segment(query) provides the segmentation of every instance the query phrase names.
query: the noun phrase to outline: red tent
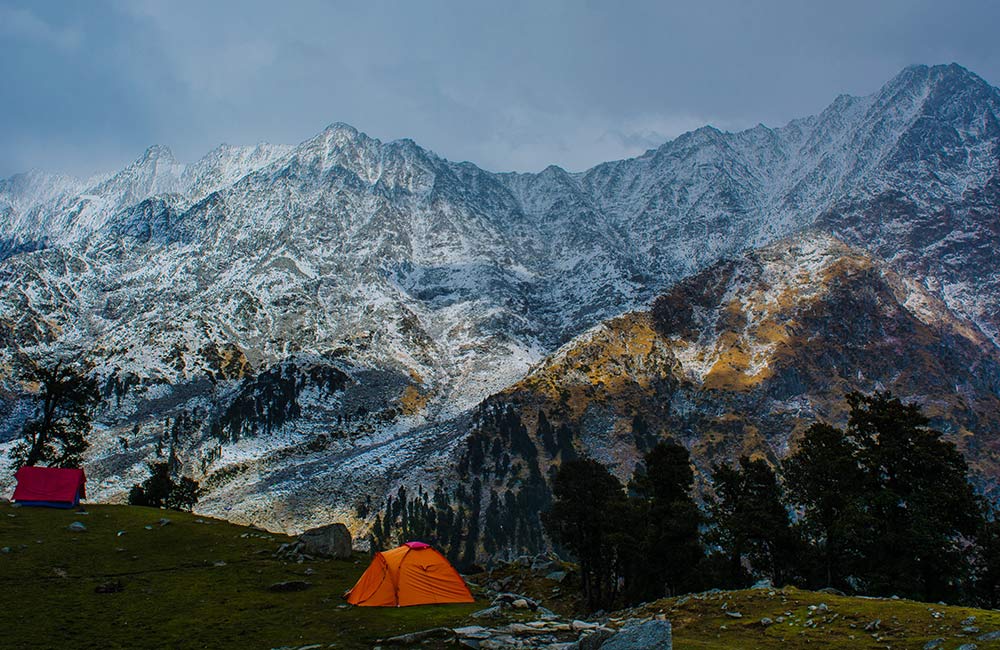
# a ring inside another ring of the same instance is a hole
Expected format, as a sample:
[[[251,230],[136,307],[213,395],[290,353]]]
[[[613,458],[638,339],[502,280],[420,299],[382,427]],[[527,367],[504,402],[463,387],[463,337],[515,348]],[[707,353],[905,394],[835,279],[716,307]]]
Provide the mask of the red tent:
[[[83,469],[59,468],[26,466],[19,469],[15,475],[17,485],[12,499],[23,505],[68,508],[76,506],[82,498],[86,498],[85,487],[86,478]]]

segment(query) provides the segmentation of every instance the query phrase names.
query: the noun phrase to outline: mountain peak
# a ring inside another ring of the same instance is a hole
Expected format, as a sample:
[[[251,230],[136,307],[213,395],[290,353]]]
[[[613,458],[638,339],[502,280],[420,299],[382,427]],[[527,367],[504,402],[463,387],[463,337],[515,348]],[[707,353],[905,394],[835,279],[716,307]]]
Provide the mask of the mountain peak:
[[[361,134],[356,128],[349,124],[342,122],[335,122],[326,126],[322,132],[323,135],[332,136],[338,136],[348,138],[356,138]]]
[[[888,82],[884,85],[880,94],[884,95],[888,93],[895,94],[904,89],[925,89],[929,90],[940,87],[955,88],[965,86],[990,88],[991,87],[984,79],[957,63],[949,63],[930,66],[922,64],[907,66]]]
[[[173,163],[177,162],[170,148],[164,145],[154,144],[147,148],[140,158],[136,162],[140,164],[148,162],[160,162]]]

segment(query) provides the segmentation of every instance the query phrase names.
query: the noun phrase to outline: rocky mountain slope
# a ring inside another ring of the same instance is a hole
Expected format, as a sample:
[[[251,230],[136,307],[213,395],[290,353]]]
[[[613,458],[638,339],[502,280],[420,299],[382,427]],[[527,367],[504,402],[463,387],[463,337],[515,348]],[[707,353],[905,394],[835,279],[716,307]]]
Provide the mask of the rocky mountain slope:
[[[831,411],[846,386],[894,386],[907,395],[932,396],[943,426],[969,439],[966,449],[990,473],[989,412],[997,393],[995,365],[1000,295],[995,272],[1000,198],[1000,92],[960,66],[909,67],[873,96],[839,98],[820,114],[776,127],[727,134],[706,126],[640,156],[573,174],[552,166],[537,174],[492,174],[467,163],[451,163],[407,140],[383,143],[338,123],[297,146],[221,147],[193,165],[180,164],[164,147],[153,147],[122,171],[86,182],[32,173],[0,182],[0,365],[4,378],[0,441],[9,441],[30,411],[16,368],[21,357],[81,349],[95,362],[105,396],[87,465],[97,498],[116,499],[144,475],[143,461],[172,454],[207,487],[203,510],[290,531],[338,517],[362,531],[401,484],[443,485],[462,467],[471,481],[474,440],[506,429],[497,461],[549,445],[556,454],[591,453],[628,472],[643,441],[667,430],[683,436],[705,461],[745,449],[778,456],[802,420]],[[465,504],[453,516],[485,526],[493,485],[481,482],[441,496]],[[494,476],[526,509],[544,501],[548,460],[538,460],[529,491]],[[674,332],[641,312],[660,293],[676,296],[683,331]],[[538,410],[551,414],[552,443],[539,439]],[[870,323],[836,324],[857,309],[869,309]],[[776,285],[788,288],[788,306],[777,306]],[[525,546],[537,543],[537,530],[524,528]],[[788,285],[786,274],[805,274],[802,285]]]
[[[889,264],[823,233],[807,232],[753,251],[736,260],[721,262],[681,282],[655,300],[651,309],[628,313],[599,325],[562,348],[519,382],[486,400],[478,409],[470,437],[452,476],[441,481],[442,492],[451,479],[472,488],[454,492],[454,497],[408,495],[390,511],[380,534],[429,526],[439,538],[455,535],[455,524],[489,554],[515,556],[542,548],[539,515],[550,499],[546,478],[565,460],[581,456],[598,459],[626,482],[644,453],[663,437],[671,437],[689,447],[702,482],[714,463],[747,455],[780,461],[803,430],[815,421],[846,422],[846,393],[887,389],[921,403],[932,422],[968,455],[979,482],[993,491],[1000,472],[1000,354],[987,335],[952,313],[920,283],[899,275]],[[442,516],[451,510],[480,514],[481,527]],[[473,544],[464,559],[471,562],[479,551]]]

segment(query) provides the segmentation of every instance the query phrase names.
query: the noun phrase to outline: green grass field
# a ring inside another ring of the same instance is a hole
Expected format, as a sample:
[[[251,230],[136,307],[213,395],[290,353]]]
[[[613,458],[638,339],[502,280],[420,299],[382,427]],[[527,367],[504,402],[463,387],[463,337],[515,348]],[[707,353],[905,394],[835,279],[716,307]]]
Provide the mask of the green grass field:
[[[197,648],[253,650],[312,644],[350,649],[371,648],[376,639],[433,627],[470,624],[469,614],[488,603],[401,608],[356,608],[346,606],[341,597],[367,567],[369,557],[360,555],[349,561],[319,560],[300,564],[272,558],[273,551],[291,538],[183,513],[128,506],[88,505],[89,514],[41,508],[17,508],[0,503],[0,547],[10,549],[0,555],[0,648],[87,648]],[[898,600],[853,598],[787,588],[712,593],[668,599],[613,614],[618,619],[664,614],[674,625],[675,647],[720,650],[818,648],[921,649],[929,640],[943,638],[940,650],[951,650],[972,642],[981,650],[1000,649],[1000,640],[977,640],[981,634],[1000,630],[1000,612]],[[569,592],[561,599],[545,598],[553,585],[528,575],[515,585],[569,616],[578,599]],[[306,591],[279,594],[267,590],[269,584],[302,579],[313,583]],[[87,532],[70,532],[67,527],[76,520],[85,524]],[[973,632],[963,621],[974,615]],[[156,522],[164,516],[172,522],[162,527]],[[877,618],[878,629],[863,629]],[[828,611],[809,609],[824,604]],[[738,619],[725,612],[740,612]],[[766,616],[773,624],[761,625]]]
[[[457,625],[483,604],[398,608],[347,608],[340,595],[353,584],[367,566],[368,557],[360,554],[352,561],[320,560],[298,564],[272,558],[272,553],[288,538],[189,514],[141,507],[87,505],[88,514],[44,508],[17,508],[0,503],[0,548],[10,548],[0,556],[0,600],[3,616],[0,625],[0,647],[11,650],[25,648],[239,648],[245,650],[317,643],[348,649],[370,648],[375,639],[440,625]],[[273,593],[266,588],[275,582],[306,579],[313,587],[301,592]],[[119,581],[123,589],[116,593],[97,593],[97,588]],[[66,529],[72,521],[81,521],[89,530],[78,533]],[[172,521],[164,527],[156,523],[164,516]]]
[[[830,650],[844,648],[872,650],[889,648],[921,650],[930,640],[941,639],[939,650],[953,650],[964,644],[974,643],[979,650],[1000,649],[1000,640],[978,641],[977,636],[1000,630],[1000,612],[948,606],[903,600],[848,597],[789,588],[773,590],[759,589],[712,593],[660,600],[632,611],[618,612],[619,616],[645,616],[663,613],[673,623],[676,648],[727,650],[808,648]],[[740,612],[741,618],[730,617],[727,612]],[[771,619],[772,625],[761,625],[763,618]],[[975,618],[974,622],[964,623],[970,616]],[[870,624],[878,620],[877,627]]]

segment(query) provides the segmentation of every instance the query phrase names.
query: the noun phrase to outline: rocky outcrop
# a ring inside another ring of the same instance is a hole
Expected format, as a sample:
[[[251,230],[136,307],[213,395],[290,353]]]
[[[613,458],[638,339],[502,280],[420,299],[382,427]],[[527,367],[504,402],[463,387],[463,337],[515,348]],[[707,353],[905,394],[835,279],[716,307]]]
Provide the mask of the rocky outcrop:
[[[302,552],[310,555],[338,559],[347,559],[351,557],[352,549],[352,537],[346,526],[340,522],[312,529],[306,531],[299,536],[299,541],[302,546]]]

